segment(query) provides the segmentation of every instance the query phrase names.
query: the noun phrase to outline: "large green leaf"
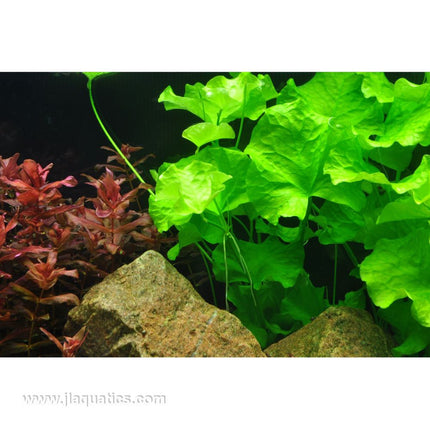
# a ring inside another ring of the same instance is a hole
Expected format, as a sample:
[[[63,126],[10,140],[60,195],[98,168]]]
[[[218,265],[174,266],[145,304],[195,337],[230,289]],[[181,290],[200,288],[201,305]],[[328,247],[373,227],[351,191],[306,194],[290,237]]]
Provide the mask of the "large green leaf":
[[[196,159],[210,164],[217,168],[217,170],[231,176],[231,179],[225,183],[225,189],[218,196],[216,200],[218,206],[222,212],[231,211],[243,204],[249,202],[248,191],[246,185],[246,179],[250,166],[252,163],[248,156],[238,149],[215,146],[216,147],[206,147],[195,155]],[[211,205],[214,212],[216,212],[216,208]]]
[[[300,100],[270,107],[254,128],[250,142],[245,151],[255,163],[256,167],[253,173],[248,175],[247,182],[249,195],[263,217],[269,220],[275,226],[280,216],[296,216],[302,219],[305,215],[308,201],[316,182],[321,176],[321,166],[326,154],[327,137],[326,132],[328,127],[324,118],[310,110],[306,103]]]
[[[296,87],[293,80],[288,81],[287,85],[281,92],[278,103],[288,100],[296,94],[303,98],[314,112],[325,117],[330,126],[337,128],[341,128],[353,126],[358,130],[365,129],[378,130],[383,120],[383,114],[382,107],[377,101],[364,97],[362,90],[363,75],[353,73],[335,73],[318,73],[308,82],[302,86]]]
[[[379,135],[379,138],[375,141],[368,141],[374,146],[391,146],[394,142],[398,142],[403,146],[412,146],[419,143],[424,146],[430,145],[430,84],[417,85],[410,82],[403,78],[397,80],[394,86],[394,100],[385,120],[385,132]]]
[[[156,184],[155,195],[151,195],[149,199],[149,212],[158,230],[161,232],[167,231],[172,225],[181,225],[189,221],[193,214],[198,214],[203,212],[217,195],[225,188],[224,182],[231,178],[231,176],[218,171],[213,165],[195,159],[189,158],[186,165],[182,162],[179,167],[174,164],[169,165],[159,176]]]
[[[237,77],[230,79],[220,75],[213,78],[205,85],[198,83],[194,85],[186,85],[184,96],[177,96],[170,86],[165,89],[158,99],[159,102],[163,102],[166,110],[177,109],[181,109],[189,111],[201,118],[203,121],[218,125],[223,122],[229,122],[235,119],[244,117],[255,120],[266,110],[266,101],[276,97],[277,93],[268,75],[261,75],[255,76],[250,73],[240,73]]]
[[[270,237],[260,244],[238,240],[240,251],[248,267],[255,289],[262,289],[262,283],[266,281],[276,281],[282,284],[286,288],[293,286],[298,276],[302,271],[304,256],[303,247],[296,243],[288,245],[283,244],[276,237]],[[243,270],[234,247],[229,243],[227,247],[228,274],[229,282],[234,283],[248,283],[248,278],[246,274]],[[219,244],[213,252],[213,269],[217,280],[221,281],[225,281],[225,270],[223,246]]]
[[[313,112],[303,99],[299,98],[295,101],[270,107],[255,127],[250,142],[245,152],[250,155],[255,164],[249,171],[247,179],[248,193],[259,214],[273,224],[277,225],[279,217],[289,217],[296,216],[300,219],[304,218],[310,196],[317,196],[341,204],[346,204],[357,210],[364,206],[364,195],[359,185],[345,184],[340,179],[346,166],[334,160],[328,166],[327,171],[334,174],[331,182],[329,176],[323,173],[323,167],[326,162],[331,148],[343,133],[331,131],[326,118]],[[339,144],[339,158],[342,158],[342,149]],[[339,172],[336,177],[336,168]],[[351,139],[357,139],[354,135]]]
[[[382,239],[378,241],[372,254],[365,258],[360,267],[361,278],[366,282],[369,294],[373,302],[378,306],[386,308],[396,300],[408,297],[413,301],[412,310],[415,319],[423,326],[430,327],[430,254],[429,231],[422,229],[411,232],[408,236],[392,240]]]
[[[359,136],[351,136],[345,135],[345,137],[338,140],[337,144],[330,152],[328,159],[324,166],[324,172],[330,175],[332,182],[336,185],[343,182],[349,182],[366,181],[378,184],[390,184],[385,175],[374,166],[364,160],[364,156]]]

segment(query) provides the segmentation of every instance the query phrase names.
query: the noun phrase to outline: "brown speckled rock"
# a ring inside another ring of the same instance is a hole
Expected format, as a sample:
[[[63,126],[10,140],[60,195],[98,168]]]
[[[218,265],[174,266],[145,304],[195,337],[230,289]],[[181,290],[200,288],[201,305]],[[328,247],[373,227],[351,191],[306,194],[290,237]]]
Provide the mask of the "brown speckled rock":
[[[133,262],[120,268],[91,289],[84,297],[82,303],[70,311],[65,329],[65,335],[74,334],[85,324],[89,333],[78,355],[93,357],[109,356],[126,357],[132,356],[137,357],[261,357],[265,356],[254,336],[241,323],[238,318],[205,302],[194,289],[187,279],[178,273],[174,267],[155,251],[148,251]]]
[[[313,321],[285,338],[265,349],[267,356],[276,357],[391,357],[391,347],[390,340],[379,326],[375,324],[369,313],[363,310],[341,306],[328,308]]]

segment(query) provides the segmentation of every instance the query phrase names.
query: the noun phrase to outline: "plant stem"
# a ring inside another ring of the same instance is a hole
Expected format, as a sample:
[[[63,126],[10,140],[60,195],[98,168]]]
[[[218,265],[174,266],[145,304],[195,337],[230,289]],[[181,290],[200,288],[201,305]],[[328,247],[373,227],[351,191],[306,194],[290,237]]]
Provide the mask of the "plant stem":
[[[40,301],[43,297],[44,291],[42,288],[38,300],[35,306],[34,314],[33,314],[30,328],[27,346],[27,354],[29,358],[31,355],[31,348],[33,333],[34,332],[35,320],[34,318],[37,318],[37,316],[39,308]]]
[[[250,230],[247,227],[238,217],[234,216],[232,218],[238,222],[243,228],[248,235],[249,239],[249,241],[252,241],[252,234]]]
[[[243,103],[241,120],[240,123],[238,135],[235,145],[235,148],[238,148],[242,132],[244,121],[244,116],[246,97],[246,85],[245,83],[244,90]]]
[[[225,279],[225,303],[226,309],[229,313],[228,296],[229,279],[228,276],[228,264],[227,260],[226,241],[226,234],[224,234],[223,239],[223,253],[224,259]]]
[[[336,299],[336,293],[337,279],[337,275],[338,255],[338,244],[334,244],[334,267],[333,286],[333,292],[332,305],[335,305]]]
[[[347,242],[346,242],[342,244],[348,256],[355,267],[358,267],[359,264],[357,259],[351,248]]]
[[[207,250],[204,249],[202,245],[200,245],[197,241],[195,244],[200,251],[203,256],[209,261],[212,263],[213,263],[213,261],[211,257],[209,255],[207,251]],[[204,241],[203,244],[205,243]]]
[[[233,234],[229,233],[228,232],[228,237],[232,242],[242,268],[242,269],[248,278],[249,283],[251,288],[251,295],[255,306],[257,307],[257,302],[254,293],[253,281],[247,265],[245,260],[241,252],[239,245],[236,240]]]
[[[303,246],[305,243],[305,238],[306,228],[308,224],[308,220],[310,213],[312,205],[312,199],[310,198],[309,197],[306,212],[305,216],[300,225],[299,241]]]
[[[214,303],[214,305],[218,307],[215,291],[215,288],[211,274],[211,272],[208,264],[207,255],[203,248],[197,243],[197,246],[200,251],[203,260],[208,276],[209,281],[211,288],[212,295]]]
[[[95,115],[100,126],[108,139],[114,148],[124,161],[130,169],[136,176],[141,183],[146,184],[146,183],[127,158],[122,152],[118,146],[108,132],[101,119],[96,109],[92,93],[92,81],[91,78],[88,82],[88,87],[90,100],[93,111]],[[149,194],[154,194],[152,190],[148,188]]]

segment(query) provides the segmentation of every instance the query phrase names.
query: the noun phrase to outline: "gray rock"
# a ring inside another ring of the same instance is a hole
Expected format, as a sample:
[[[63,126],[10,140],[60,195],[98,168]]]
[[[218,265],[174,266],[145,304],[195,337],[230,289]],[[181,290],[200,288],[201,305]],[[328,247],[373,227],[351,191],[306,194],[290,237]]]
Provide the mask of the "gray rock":
[[[70,311],[65,328],[65,335],[72,335],[85,325],[89,334],[79,351],[78,356],[100,357],[104,356],[133,357],[261,357],[265,356],[254,336],[241,323],[238,318],[205,302],[194,289],[187,279],[178,273],[174,267],[155,251],[148,251],[133,262],[120,268],[91,289],[84,297],[81,304]]]
[[[276,343],[266,348],[264,352],[270,357],[387,357],[391,356],[392,341],[374,321],[367,311],[343,306],[328,308],[313,321],[302,328]]]

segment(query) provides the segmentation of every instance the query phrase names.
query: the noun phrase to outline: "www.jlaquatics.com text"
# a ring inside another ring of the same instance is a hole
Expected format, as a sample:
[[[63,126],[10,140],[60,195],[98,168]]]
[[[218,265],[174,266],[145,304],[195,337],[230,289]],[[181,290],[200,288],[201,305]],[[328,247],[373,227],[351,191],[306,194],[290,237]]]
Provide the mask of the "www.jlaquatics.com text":
[[[24,394],[22,395],[24,403],[28,405],[55,405],[62,406],[81,405],[85,406],[96,405],[123,405],[127,404],[134,405],[164,405],[167,403],[167,399],[166,395],[158,394],[139,394],[135,395],[129,394],[120,394],[112,392],[97,394],[93,393],[89,394],[67,392],[59,394]]]

